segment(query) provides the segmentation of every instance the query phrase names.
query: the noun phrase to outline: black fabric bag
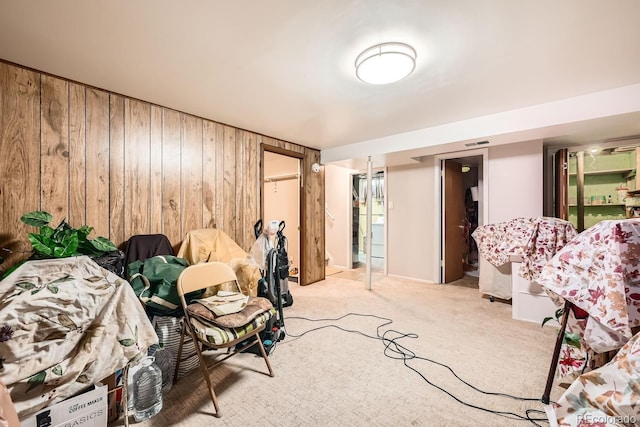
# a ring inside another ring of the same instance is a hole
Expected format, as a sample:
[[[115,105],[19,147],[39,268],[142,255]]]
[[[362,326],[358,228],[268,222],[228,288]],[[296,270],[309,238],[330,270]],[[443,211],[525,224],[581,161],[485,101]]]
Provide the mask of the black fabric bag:
[[[92,258],[99,266],[114,273],[120,277],[125,278],[124,273],[124,252],[118,250],[114,251],[107,252],[102,255]]]

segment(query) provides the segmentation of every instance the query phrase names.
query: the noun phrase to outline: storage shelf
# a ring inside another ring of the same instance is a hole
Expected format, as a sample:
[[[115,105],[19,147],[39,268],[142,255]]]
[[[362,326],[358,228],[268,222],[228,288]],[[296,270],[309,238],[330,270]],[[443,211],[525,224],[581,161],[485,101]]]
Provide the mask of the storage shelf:
[[[626,205],[623,203],[613,203],[611,204],[585,204],[584,206],[585,208],[590,207],[605,207],[610,206],[608,207],[614,206],[618,206],[623,207]],[[569,207],[576,207],[579,205],[575,204],[569,204]]]
[[[600,171],[584,171],[584,176],[591,175],[596,175],[617,174],[627,174],[632,172],[634,168],[625,168],[623,169],[599,170]],[[570,171],[569,176],[576,176],[578,172],[571,172]]]

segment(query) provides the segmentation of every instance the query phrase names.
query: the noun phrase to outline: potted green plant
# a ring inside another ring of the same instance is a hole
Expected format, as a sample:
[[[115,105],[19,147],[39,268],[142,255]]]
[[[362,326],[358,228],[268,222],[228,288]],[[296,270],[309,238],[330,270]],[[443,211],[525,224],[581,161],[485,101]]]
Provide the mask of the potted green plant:
[[[563,339],[563,343],[568,345],[579,349],[581,348],[581,344],[580,340],[581,338],[580,334],[565,331]],[[561,323],[561,319],[563,315],[564,311],[564,307],[556,309],[553,317],[549,316],[544,318],[541,326],[543,326],[550,321],[555,321],[559,326]]]
[[[109,240],[100,236],[93,239],[88,239],[88,236],[94,228],[84,225],[77,229],[73,228],[64,220],[54,229],[49,224],[52,219],[52,215],[44,211],[36,211],[25,214],[21,217],[21,221],[25,224],[39,228],[39,233],[28,233],[28,238],[32,245],[33,249],[33,258],[61,258],[80,255],[87,255],[93,257],[97,257],[107,252],[117,250],[116,246]]]
[[[89,256],[95,260],[110,252],[119,250],[109,239],[99,236],[90,240],[89,235],[94,228],[84,225],[79,228],[73,228],[63,219],[58,226],[54,228],[49,225],[53,218],[50,213],[43,211],[35,211],[24,214],[20,220],[27,225],[39,228],[37,233],[28,232],[28,238],[33,248],[33,252],[29,259],[61,258],[83,255]],[[7,276],[24,262],[23,260],[6,271],[3,277]]]

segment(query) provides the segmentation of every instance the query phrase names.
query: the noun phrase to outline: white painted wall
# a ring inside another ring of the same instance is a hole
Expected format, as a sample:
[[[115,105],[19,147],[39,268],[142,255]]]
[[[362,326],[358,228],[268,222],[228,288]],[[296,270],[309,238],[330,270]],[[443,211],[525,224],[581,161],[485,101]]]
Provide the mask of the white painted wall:
[[[349,223],[352,219],[351,204],[351,170],[343,167],[331,165],[325,165],[325,197],[326,209],[334,217],[333,221],[325,212],[325,249],[331,258],[330,263],[335,266],[343,268],[351,268],[350,263],[351,239],[349,231]]]
[[[388,167],[386,179],[387,197],[387,274],[421,280],[437,282],[439,277],[436,265],[438,236],[436,227],[438,202],[435,192],[436,162],[434,156],[422,158],[422,164]],[[519,217],[534,217],[543,215],[543,146],[541,140],[536,140],[492,147],[488,149],[487,179],[478,185],[488,184],[488,224],[500,222]],[[350,191],[349,170],[337,166],[325,165],[326,198],[330,211],[344,211],[345,227],[327,224],[326,244],[329,252],[339,254],[342,247],[350,250],[350,237],[348,231],[350,212],[349,195],[342,195],[341,191]]]
[[[489,147],[489,164],[488,168],[489,194],[489,223],[496,223],[520,217],[535,217],[543,215],[543,162],[544,156],[542,139],[511,144]]]
[[[433,159],[421,164],[388,168],[386,181],[387,189],[387,274],[417,279],[433,281],[437,273],[434,269],[434,259],[437,255],[433,253],[433,225],[436,220],[433,204],[434,200],[433,190],[435,185]]]

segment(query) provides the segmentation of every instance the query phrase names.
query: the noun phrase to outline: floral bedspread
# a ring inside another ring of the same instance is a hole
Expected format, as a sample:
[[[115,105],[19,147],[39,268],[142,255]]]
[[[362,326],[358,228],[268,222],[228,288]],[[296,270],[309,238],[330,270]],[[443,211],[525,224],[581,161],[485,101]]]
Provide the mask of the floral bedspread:
[[[527,280],[535,281],[545,265],[558,251],[578,234],[570,222],[555,218],[541,217],[533,218],[517,218],[504,222],[479,226],[472,235],[476,242],[481,255],[494,266],[498,267],[510,261],[510,255],[520,255],[523,259],[519,274]]]
[[[576,320],[571,314],[568,325],[568,331],[582,335],[582,355],[574,348],[563,347],[559,374],[561,378],[574,369],[581,369],[585,358],[584,353],[590,349],[598,353],[618,349],[628,342],[632,335],[631,328],[640,326],[640,219],[602,221],[584,231],[560,250],[556,256],[545,266],[537,280],[550,294],[558,306],[563,306],[566,299],[589,314],[587,320]]]
[[[640,424],[640,334],[636,334],[618,353],[611,362],[597,369],[579,376],[565,392],[554,406],[558,425],[579,427],[590,426],[615,426],[626,425],[631,426]]]
[[[158,342],[157,336],[142,307],[129,284],[114,274],[100,267],[87,256],[26,262],[0,283],[0,358],[2,362],[0,373],[10,393],[20,419],[83,390],[126,366],[128,362],[143,356],[150,345]]]

